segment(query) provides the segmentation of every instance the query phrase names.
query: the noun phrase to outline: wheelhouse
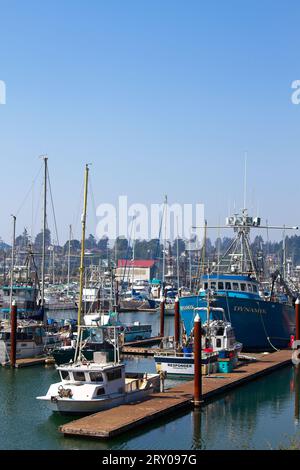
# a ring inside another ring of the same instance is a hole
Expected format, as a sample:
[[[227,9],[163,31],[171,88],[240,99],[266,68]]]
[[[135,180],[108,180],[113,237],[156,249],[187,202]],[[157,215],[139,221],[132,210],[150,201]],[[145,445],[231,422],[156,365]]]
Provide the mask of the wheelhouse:
[[[125,376],[125,369],[123,364],[118,367],[107,367],[100,369],[102,370],[96,369],[94,370],[88,366],[85,368],[80,368],[76,369],[75,367],[59,367],[58,370],[62,381],[68,382],[93,383],[107,383],[112,382],[118,380],[124,380]]]
[[[203,276],[201,281],[200,288],[200,294],[207,291],[208,289],[215,292],[219,294],[231,295],[254,296],[259,296],[259,291],[258,282],[254,279],[249,276],[235,276],[213,275],[211,276]]]

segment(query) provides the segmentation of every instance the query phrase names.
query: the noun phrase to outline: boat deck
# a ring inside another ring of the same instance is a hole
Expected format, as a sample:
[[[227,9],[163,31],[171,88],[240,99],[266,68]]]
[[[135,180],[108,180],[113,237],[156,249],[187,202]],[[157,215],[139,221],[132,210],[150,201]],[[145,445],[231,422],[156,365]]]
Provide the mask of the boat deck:
[[[111,438],[138,427],[154,421],[161,417],[171,414],[180,409],[191,407],[193,398],[193,381],[189,381],[167,390],[163,393],[155,393],[142,402],[124,405],[79,419],[64,425],[59,428],[60,432],[66,435],[74,435],[93,438]],[[204,402],[230,390],[238,386],[256,379],[291,363],[292,352],[289,350],[285,350],[265,355],[257,355],[251,354],[251,357],[256,357],[259,361],[253,362],[243,363],[231,373],[227,374],[215,374],[208,377],[203,377],[203,382],[202,386]]]

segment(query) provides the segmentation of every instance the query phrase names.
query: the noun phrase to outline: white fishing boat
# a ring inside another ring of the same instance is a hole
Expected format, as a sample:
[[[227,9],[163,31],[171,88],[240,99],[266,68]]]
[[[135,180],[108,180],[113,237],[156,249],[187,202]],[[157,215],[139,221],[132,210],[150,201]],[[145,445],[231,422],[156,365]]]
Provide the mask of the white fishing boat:
[[[159,373],[163,372],[167,374],[167,376],[175,376],[192,377],[194,374],[194,353],[189,351],[190,352],[183,352],[174,350],[172,351],[163,351],[158,353],[154,355],[155,363],[157,372]],[[202,373],[208,375],[217,372],[218,366],[218,353],[214,352],[208,353],[202,352]]]
[[[50,409],[55,412],[76,414],[81,413],[88,414],[98,412],[127,403],[133,403],[144,399],[155,391],[159,391],[160,385],[160,378],[158,374],[147,374],[141,373],[125,374],[125,365],[121,363],[112,363],[106,362],[106,355],[102,353],[94,353],[94,361],[90,362],[81,360],[73,364],[68,364],[57,367],[61,380],[57,383],[51,385],[46,395],[37,397],[38,400],[45,401]]]
[[[22,320],[18,322],[16,333],[16,359],[33,358],[42,355],[46,351],[61,345],[61,338],[59,333],[51,333],[46,331],[43,325],[35,322],[27,322]],[[9,362],[10,358],[11,344],[11,332],[9,324],[3,322],[0,334],[0,364],[4,365]]]
[[[238,356],[242,350],[243,345],[236,340],[234,330],[231,324],[224,320],[214,320],[212,321],[208,318],[207,322],[203,324],[202,331],[202,374],[208,374],[215,373],[219,371],[230,372],[238,363]],[[170,350],[162,351],[154,355],[157,372],[165,372],[169,375],[173,375],[194,376],[194,370],[193,336],[192,332],[189,341],[189,345],[179,350]]]
[[[138,321],[134,321],[133,323],[127,324],[120,321],[117,312],[112,312],[106,313],[100,312],[98,313],[88,314],[84,316],[84,320],[85,326],[95,327],[96,326],[114,326],[117,328],[118,334],[124,334],[124,342],[128,342],[152,338],[151,337],[152,327],[150,324],[142,324]]]

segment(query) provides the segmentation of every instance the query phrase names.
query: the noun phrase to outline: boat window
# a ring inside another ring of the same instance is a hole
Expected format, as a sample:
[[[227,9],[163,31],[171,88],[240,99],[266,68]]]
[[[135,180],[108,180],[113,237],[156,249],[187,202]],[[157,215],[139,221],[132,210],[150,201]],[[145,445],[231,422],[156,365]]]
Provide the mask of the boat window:
[[[85,376],[84,372],[78,371],[74,371],[73,374],[74,380],[77,381],[85,381]]]
[[[241,289],[241,291],[246,291],[246,284],[245,283],[241,283],[240,285]]]
[[[216,282],[214,281],[212,282],[211,283],[211,289],[215,289],[216,287]]]
[[[104,394],[105,394],[105,392],[104,388],[99,388],[98,387],[96,396],[100,396]]]
[[[256,292],[257,294],[258,290],[258,289],[256,285],[254,283],[253,285],[253,292]]]
[[[248,284],[248,291],[251,292],[252,292],[252,284]]]
[[[234,291],[238,291],[239,289],[239,284],[234,282],[233,282],[232,286],[233,284],[233,289]]]
[[[216,346],[217,348],[221,348],[221,339],[219,338],[217,338],[216,342]]]
[[[218,289],[220,290],[224,290],[224,283],[222,282],[218,282]]]
[[[121,368],[117,368],[119,369],[112,370],[108,372],[107,373],[107,379],[108,381],[112,381],[118,379],[120,379],[122,376],[122,372]]]
[[[227,290],[231,290],[231,282],[225,282],[225,289]]]
[[[205,290],[209,289],[208,288],[208,282],[205,282],[204,287]]]
[[[101,382],[103,381],[103,377],[101,372],[93,371],[95,372],[90,372],[90,380],[93,382]]]
[[[68,371],[64,370],[60,371],[62,379],[65,380],[70,380],[70,376]]]

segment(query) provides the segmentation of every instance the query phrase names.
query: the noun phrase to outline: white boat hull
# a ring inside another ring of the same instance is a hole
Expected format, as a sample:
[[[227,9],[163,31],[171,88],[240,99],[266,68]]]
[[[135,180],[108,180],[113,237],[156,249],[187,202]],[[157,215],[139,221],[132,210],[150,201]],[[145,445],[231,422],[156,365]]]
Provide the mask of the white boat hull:
[[[37,399],[47,402],[48,407],[51,411],[66,414],[90,414],[99,412],[128,403],[133,403],[144,399],[148,396],[153,393],[154,389],[149,389],[145,390],[139,390],[119,395],[90,400],[75,400],[72,398],[58,398],[52,399],[47,396],[41,397],[37,397]]]

